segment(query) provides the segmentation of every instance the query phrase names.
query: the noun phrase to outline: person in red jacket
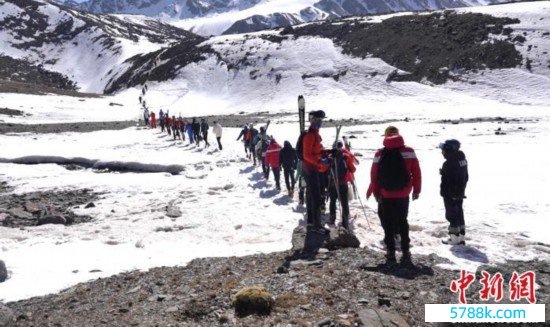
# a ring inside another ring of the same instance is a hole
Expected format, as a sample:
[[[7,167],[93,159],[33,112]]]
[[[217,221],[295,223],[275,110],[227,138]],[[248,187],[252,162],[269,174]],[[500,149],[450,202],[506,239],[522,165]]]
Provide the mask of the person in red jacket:
[[[409,226],[407,221],[409,202],[409,194],[413,191],[412,200],[418,199],[421,189],[421,173],[419,162],[413,149],[405,145],[402,135],[395,134],[385,137],[383,142],[384,148],[377,151],[374,157],[371,169],[371,181],[367,193],[367,199],[373,194],[378,203],[378,211],[384,231],[384,239],[387,249],[386,256],[388,260],[395,260],[395,230],[398,230],[401,237],[401,248],[404,260],[410,259],[410,251]]]
[[[170,117],[166,113],[165,120],[165,124],[168,135],[171,135],[171,129],[172,121]]]
[[[308,223],[312,224],[311,232],[325,234],[329,231],[322,227],[320,217],[321,197],[320,174],[327,172],[329,168],[328,153],[321,144],[322,139],[319,133],[325,114],[323,110],[315,111],[309,113],[310,126],[308,132],[303,136],[302,143],[302,173],[306,181],[306,189],[307,193],[306,198],[307,215]]]
[[[156,116],[154,112],[151,112],[150,117],[150,122],[151,128],[156,128]]]
[[[348,187],[348,183],[352,182],[352,176],[356,169],[353,156],[348,153],[343,147],[343,142],[338,142],[336,147],[332,152],[332,156],[331,171],[329,177],[329,188],[330,202],[329,206],[330,218],[330,224],[334,226],[336,219],[336,202],[337,200],[341,203],[342,225],[345,229],[349,229],[349,208]]]
[[[279,154],[281,147],[272,136],[270,143],[267,149],[266,153],[265,162],[266,160],[266,165],[272,168],[275,179],[276,187],[277,191],[280,191],[280,169]],[[269,175],[269,170],[267,172]]]

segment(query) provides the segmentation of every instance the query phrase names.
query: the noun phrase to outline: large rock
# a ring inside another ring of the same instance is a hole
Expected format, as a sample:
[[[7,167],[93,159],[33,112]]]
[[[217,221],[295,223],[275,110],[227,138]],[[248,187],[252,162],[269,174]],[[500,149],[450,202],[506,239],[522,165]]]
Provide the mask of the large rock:
[[[26,211],[22,208],[16,208],[9,210],[9,214],[15,218],[22,219],[32,219],[34,218],[32,214]]]
[[[170,203],[167,207],[166,211],[166,215],[171,218],[177,218],[182,216],[182,213],[180,209],[172,203]]]
[[[268,292],[264,287],[258,286],[252,286],[241,289],[233,298],[232,303],[235,309],[236,314],[242,317],[248,315],[253,314],[266,315],[270,314],[273,303],[273,300],[270,296]]]
[[[5,261],[0,260],[0,283],[5,281],[8,277],[8,274],[6,266],[4,262]]]
[[[356,236],[343,228],[332,228],[329,235],[323,235],[312,233],[301,226],[294,229],[292,237],[292,250],[304,253],[311,253],[318,252],[320,248],[324,248],[330,250],[345,248],[357,248],[360,246],[360,242]]]
[[[339,228],[337,229],[331,229],[330,238],[326,240],[323,247],[332,250],[343,248],[360,248],[360,242],[356,236],[344,228]]]
[[[405,320],[405,319],[398,314],[394,312],[382,310],[374,309],[367,309],[365,310],[361,310],[358,314],[363,326],[368,327],[409,327],[409,324]]]
[[[1,303],[0,304],[0,327],[7,327],[14,326],[15,324],[16,318],[12,310],[8,307]]]
[[[37,225],[54,224],[60,224],[64,225],[68,222],[67,221],[62,215],[46,215],[48,216],[41,217],[38,221]]]

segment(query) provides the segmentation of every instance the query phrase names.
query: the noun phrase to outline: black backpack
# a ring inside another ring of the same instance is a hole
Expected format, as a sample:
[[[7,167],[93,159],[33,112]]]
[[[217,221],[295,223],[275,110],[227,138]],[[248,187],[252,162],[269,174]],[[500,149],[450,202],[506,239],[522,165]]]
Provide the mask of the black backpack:
[[[388,149],[384,148],[378,164],[378,183],[384,190],[393,191],[405,189],[408,185],[410,180],[410,175],[406,167],[404,158],[401,153],[400,149]]]
[[[342,181],[345,181],[346,174],[348,169],[346,161],[343,154],[339,153],[333,158],[332,165],[332,170],[335,174],[337,178],[339,183],[342,183]]]
[[[302,161],[303,161],[303,139],[307,132],[308,131],[302,131],[297,141],[296,148],[296,154],[298,159]]]

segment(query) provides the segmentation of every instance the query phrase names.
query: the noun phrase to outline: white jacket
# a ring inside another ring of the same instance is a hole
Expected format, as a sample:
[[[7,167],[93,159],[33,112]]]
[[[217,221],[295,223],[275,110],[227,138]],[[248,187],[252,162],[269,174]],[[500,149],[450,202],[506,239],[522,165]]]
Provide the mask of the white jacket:
[[[216,137],[221,137],[222,135],[222,127],[219,123],[215,123],[217,124],[214,124],[213,129],[213,133],[214,133]]]

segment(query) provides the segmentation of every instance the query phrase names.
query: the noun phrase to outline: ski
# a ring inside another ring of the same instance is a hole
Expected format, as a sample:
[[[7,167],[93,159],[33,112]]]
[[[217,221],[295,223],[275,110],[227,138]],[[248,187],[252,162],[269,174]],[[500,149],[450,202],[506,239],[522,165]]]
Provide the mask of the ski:
[[[298,111],[299,121],[300,135],[305,129],[305,100],[303,96],[299,94],[298,99]]]
[[[333,148],[336,148],[342,126],[343,125],[339,125],[337,126],[336,127],[336,135],[335,140],[333,144]]]
[[[266,125],[265,130],[266,135],[267,135],[267,131],[270,124],[270,120],[268,120]]]

